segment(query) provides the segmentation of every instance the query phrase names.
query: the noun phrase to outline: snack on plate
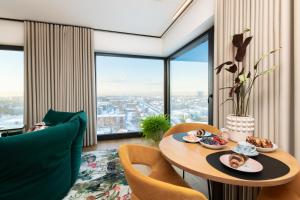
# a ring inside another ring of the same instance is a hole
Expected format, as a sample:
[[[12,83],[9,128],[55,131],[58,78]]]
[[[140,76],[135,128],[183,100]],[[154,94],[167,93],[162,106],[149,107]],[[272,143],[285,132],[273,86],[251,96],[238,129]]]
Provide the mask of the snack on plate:
[[[229,162],[231,167],[236,168],[240,167],[241,166],[246,163],[247,158],[246,156],[241,154],[234,153],[230,155],[229,158]]]
[[[205,134],[205,130],[201,129],[197,130],[196,133],[197,137],[201,137]]]
[[[223,145],[227,144],[227,141],[226,141],[218,136],[214,136],[212,137],[202,137],[204,138],[200,141],[203,143],[210,145]]]
[[[268,139],[262,138],[258,138],[253,136],[249,136],[246,138],[246,142],[247,142],[256,146],[256,147],[269,148],[273,148],[273,143]]]

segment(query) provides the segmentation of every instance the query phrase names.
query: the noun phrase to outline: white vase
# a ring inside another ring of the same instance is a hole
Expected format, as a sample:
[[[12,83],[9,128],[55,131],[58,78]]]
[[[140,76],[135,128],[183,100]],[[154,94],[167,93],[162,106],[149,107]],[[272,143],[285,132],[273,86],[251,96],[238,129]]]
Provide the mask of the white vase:
[[[255,127],[254,118],[251,116],[245,116],[245,117],[233,115],[227,115],[226,120],[226,128],[227,128],[229,132],[229,136],[230,140],[235,141],[233,142],[245,141],[247,136],[253,136]]]

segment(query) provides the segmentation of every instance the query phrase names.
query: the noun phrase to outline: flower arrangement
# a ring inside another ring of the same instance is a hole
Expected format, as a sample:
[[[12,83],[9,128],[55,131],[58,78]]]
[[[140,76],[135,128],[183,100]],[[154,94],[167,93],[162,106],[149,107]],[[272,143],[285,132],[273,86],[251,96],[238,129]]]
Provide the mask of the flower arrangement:
[[[249,109],[249,102],[251,94],[252,89],[256,80],[260,77],[267,74],[272,71],[277,67],[275,66],[271,66],[264,70],[260,70],[260,64],[263,59],[281,49],[276,49],[262,55],[254,65],[252,72],[249,68],[246,72],[246,68],[243,61],[246,54],[246,50],[251,41],[253,36],[246,37],[244,41],[244,34],[250,31],[250,29],[246,29],[241,33],[233,35],[232,43],[236,50],[235,57],[233,61],[227,61],[216,67],[216,74],[218,74],[223,70],[233,75],[233,82],[231,86],[224,87],[219,90],[229,90],[229,96],[222,104],[229,101],[233,101],[234,111],[234,115],[239,116],[247,116]]]

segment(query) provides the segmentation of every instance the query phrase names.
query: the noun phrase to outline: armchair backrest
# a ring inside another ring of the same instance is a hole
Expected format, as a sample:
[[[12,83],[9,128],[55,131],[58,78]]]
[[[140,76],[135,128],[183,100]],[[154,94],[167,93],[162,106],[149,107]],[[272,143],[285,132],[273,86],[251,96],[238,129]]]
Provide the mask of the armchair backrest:
[[[151,169],[156,171],[161,170],[154,165],[160,165],[160,162],[166,162],[162,157],[159,150],[157,148],[149,147],[138,145],[122,145],[119,150],[119,154],[121,162],[125,172],[126,178],[133,193],[135,197],[145,200],[159,200],[164,199],[181,200],[185,199],[192,200],[202,200],[206,199],[202,194],[198,192],[188,188],[182,187],[165,182],[151,177],[151,172],[149,176],[144,175],[134,168],[131,164],[143,164],[148,165]]]

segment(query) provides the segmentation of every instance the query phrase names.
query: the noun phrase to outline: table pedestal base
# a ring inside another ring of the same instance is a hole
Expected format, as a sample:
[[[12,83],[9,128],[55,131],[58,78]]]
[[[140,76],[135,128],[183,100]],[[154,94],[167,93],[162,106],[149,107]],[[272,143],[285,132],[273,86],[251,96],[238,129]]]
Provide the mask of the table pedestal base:
[[[260,187],[251,187],[239,186],[224,184],[217,182],[208,180],[208,187],[209,199],[212,200],[256,200],[257,197],[260,191]]]

